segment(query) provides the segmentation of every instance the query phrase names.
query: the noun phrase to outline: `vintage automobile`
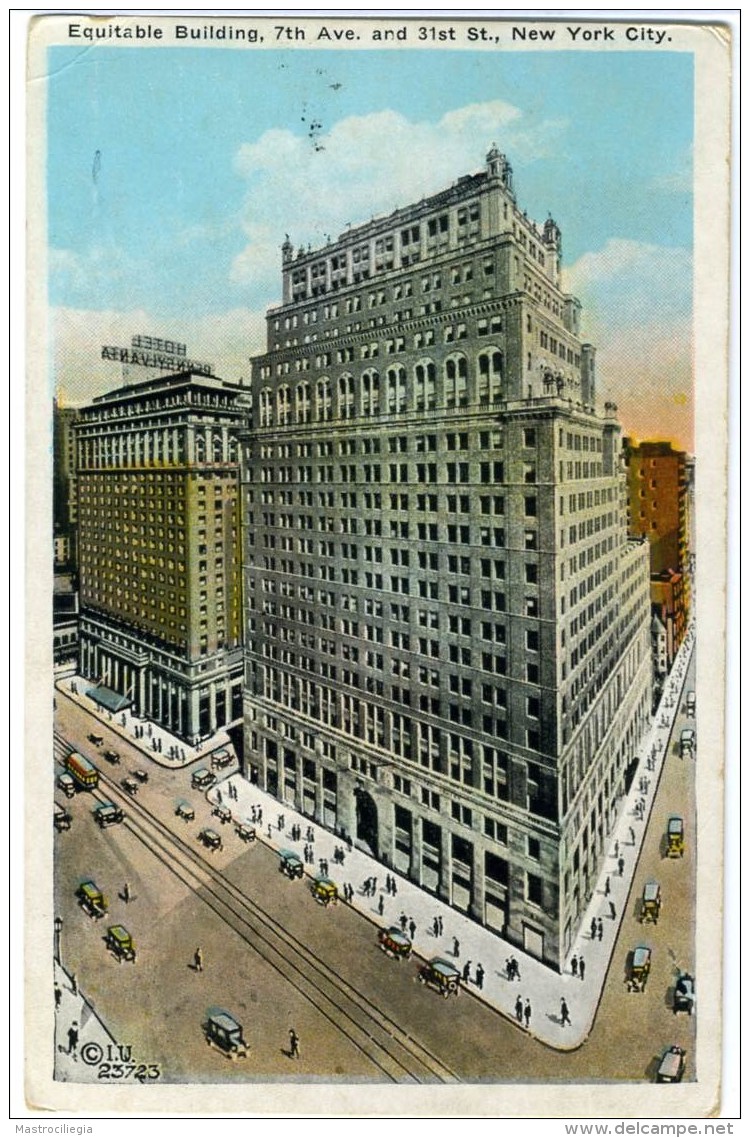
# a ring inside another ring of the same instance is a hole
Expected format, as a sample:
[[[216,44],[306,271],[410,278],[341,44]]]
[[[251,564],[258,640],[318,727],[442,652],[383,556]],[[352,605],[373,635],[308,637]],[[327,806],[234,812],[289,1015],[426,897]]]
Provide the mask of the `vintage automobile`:
[[[192,821],[195,817],[195,812],[193,807],[187,802],[182,801],[177,804],[175,811],[175,815],[186,821]]]
[[[191,777],[191,785],[197,789],[202,789],[210,787],[216,780],[216,776],[206,768],[202,767],[195,770]]]
[[[72,818],[71,814],[61,806],[55,803],[54,808],[54,827],[59,832],[65,831],[71,829]]]
[[[656,1083],[676,1083],[681,1081],[685,1070],[685,1050],[676,1045],[672,1045],[664,1053],[657,1071],[656,1078]]]
[[[120,781],[123,788],[131,797],[135,797],[138,793],[139,785],[134,779],[126,778]]]
[[[219,834],[215,830],[208,828],[201,830],[198,836],[198,841],[202,843],[206,848],[213,852],[218,849],[223,849],[223,843]]]
[[[123,822],[125,815],[121,808],[108,801],[99,805],[94,809],[93,814],[96,822],[102,829],[108,826]]]
[[[103,752],[103,758],[107,761],[113,765],[119,765],[121,761],[119,753],[113,750],[107,750]]]
[[[696,711],[696,694],[694,690],[688,690],[686,697],[686,712],[688,716],[695,717]]]
[[[655,881],[649,881],[644,884],[641,903],[640,919],[642,923],[649,922],[658,923],[662,901],[659,883]]]
[[[66,797],[71,798],[75,797],[76,791],[76,784],[71,775],[64,771],[57,779],[57,785],[60,790],[62,790]]]
[[[207,1044],[233,1060],[246,1057],[248,1050],[247,1045],[244,1039],[242,1026],[227,1012],[219,1011],[209,1012],[203,1028]]]
[[[119,962],[125,961],[135,962],[136,958],[135,949],[131,935],[123,925],[115,925],[108,928],[105,938],[105,945],[115,956]]]
[[[651,948],[644,946],[638,946],[633,950],[630,960],[628,987],[630,991],[643,992],[650,972],[651,962]]]
[[[280,857],[279,870],[291,879],[302,878],[304,871],[303,863],[299,855],[292,851],[286,850],[281,850]]]
[[[681,973],[676,981],[673,998],[673,1012],[676,1014],[681,1011],[686,1011],[689,1015],[693,1014],[696,998],[694,977],[688,973]]]
[[[235,832],[240,839],[246,842],[253,842],[256,838],[256,830],[253,825],[246,821],[239,824],[235,827]]]
[[[410,958],[412,951],[412,942],[399,927],[380,928],[378,935],[378,942],[382,951],[388,955],[398,960]]]
[[[672,816],[668,819],[667,828],[667,846],[666,853],[668,858],[677,857],[682,857],[684,853],[684,830],[683,819],[679,816]]]
[[[313,881],[311,887],[311,891],[316,901],[326,907],[337,904],[338,899],[338,890],[336,884],[331,880],[325,877],[316,877]]]
[[[222,769],[232,764],[233,758],[231,752],[226,749],[218,749],[211,757],[211,766],[215,769]]]
[[[680,756],[690,755],[694,755],[696,747],[695,732],[694,728],[684,728],[680,734]]]
[[[440,958],[435,958],[420,968],[417,977],[420,983],[436,988],[446,999],[453,995],[457,996],[460,991],[460,974],[453,964]]]
[[[232,817],[231,810],[227,806],[220,804],[216,804],[213,808],[211,812],[213,816],[217,817],[222,824],[229,823],[232,821]]]
[[[107,900],[93,880],[82,881],[75,893],[81,907],[88,915],[96,919],[102,918],[106,914],[108,907]]]
[[[88,740],[96,746],[102,746],[104,742],[104,738],[100,734],[92,732],[88,734]]]
[[[144,784],[149,781],[149,774],[145,771],[141,769],[136,769],[131,772],[132,775],[139,783]]]

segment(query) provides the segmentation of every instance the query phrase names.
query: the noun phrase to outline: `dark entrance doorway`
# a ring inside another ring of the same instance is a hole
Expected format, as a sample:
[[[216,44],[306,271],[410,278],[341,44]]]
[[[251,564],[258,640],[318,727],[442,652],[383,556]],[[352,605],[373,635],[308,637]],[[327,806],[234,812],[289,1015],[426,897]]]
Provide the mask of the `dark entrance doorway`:
[[[378,842],[378,827],[377,808],[373,799],[369,793],[358,786],[354,791],[356,802],[356,835],[357,841],[366,845],[374,857],[379,857]]]

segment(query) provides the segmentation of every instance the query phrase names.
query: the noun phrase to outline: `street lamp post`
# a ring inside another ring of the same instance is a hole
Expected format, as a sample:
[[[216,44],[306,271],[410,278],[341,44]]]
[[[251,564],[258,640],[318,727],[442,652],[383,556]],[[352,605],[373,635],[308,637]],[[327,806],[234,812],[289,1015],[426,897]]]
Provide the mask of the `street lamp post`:
[[[60,945],[61,941],[61,933],[63,925],[63,919],[59,916],[54,917],[54,932],[55,936],[54,943],[54,956],[56,961],[61,965],[61,949]]]

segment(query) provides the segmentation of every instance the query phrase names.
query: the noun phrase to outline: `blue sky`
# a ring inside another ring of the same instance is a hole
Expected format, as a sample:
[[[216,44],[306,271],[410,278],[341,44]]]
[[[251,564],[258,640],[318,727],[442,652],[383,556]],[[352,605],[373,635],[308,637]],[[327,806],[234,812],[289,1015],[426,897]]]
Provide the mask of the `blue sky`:
[[[295,244],[321,243],[327,235],[440,189],[480,166],[493,140],[511,158],[519,204],[536,220],[551,212],[563,230],[563,255],[570,287],[585,302],[586,332],[599,348],[600,373],[621,405],[669,396],[674,432],[689,431],[692,216],[692,56],[682,53],[646,52],[294,51],[174,47],[139,50],[95,46],[50,49],[48,72],[48,182],[49,298],[55,317],[57,383],[72,402],[95,393],[90,384],[113,386],[120,378],[98,367],[98,349],[108,331],[122,342],[138,331],[186,339],[194,356],[213,359],[227,378],[239,379],[247,356],[262,348],[262,312],[280,296],[280,245],[287,231]],[[96,365],[84,392],[80,381],[86,358]]]

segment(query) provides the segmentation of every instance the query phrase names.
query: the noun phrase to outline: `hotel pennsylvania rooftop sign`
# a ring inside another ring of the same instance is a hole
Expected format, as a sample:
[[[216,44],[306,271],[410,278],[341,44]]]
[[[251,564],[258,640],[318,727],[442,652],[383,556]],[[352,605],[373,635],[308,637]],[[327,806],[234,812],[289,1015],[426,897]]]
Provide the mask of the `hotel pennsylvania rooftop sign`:
[[[102,359],[128,364],[158,368],[166,371],[183,372],[188,371],[210,377],[213,373],[213,367],[207,363],[188,359],[186,353],[186,345],[174,341],[141,335],[132,337],[130,349],[111,346],[102,346]]]

